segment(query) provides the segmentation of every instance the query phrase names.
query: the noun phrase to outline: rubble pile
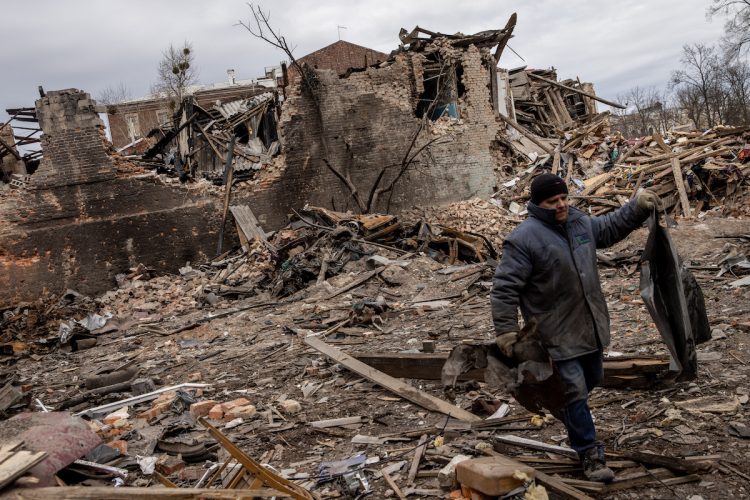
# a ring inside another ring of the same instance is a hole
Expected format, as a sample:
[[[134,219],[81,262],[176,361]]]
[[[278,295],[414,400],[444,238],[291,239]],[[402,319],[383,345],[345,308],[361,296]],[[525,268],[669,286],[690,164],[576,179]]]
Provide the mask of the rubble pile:
[[[514,213],[496,199],[485,200],[478,198],[473,198],[469,200],[454,203],[440,207],[432,207],[416,208],[404,212],[400,215],[405,218],[422,218],[446,226],[453,227],[463,232],[480,234],[489,239],[495,249],[500,250],[504,237],[523,219],[515,214],[520,213],[520,204],[518,212]]]
[[[494,337],[486,298],[494,265],[466,254],[450,264],[450,244],[442,243],[434,228],[460,225],[449,234],[467,234],[486,226],[511,227],[519,218],[488,202],[472,200],[446,210],[428,209],[406,216],[342,214],[310,206],[299,212],[288,226],[274,233],[248,237],[245,249],[230,252],[210,263],[185,265],[178,275],[155,275],[141,265],[118,277],[119,288],[93,300],[78,297],[80,309],[61,310],[102,329],[73,332],[76,349],[49,349],[43,354],[20,351],[2,356],[6,377],[7,413],[51,411],[84,419],[101,444],[54,471],[69,488],[86,487],[89,493],[106,496],[114,484],[151,490],[160,483],[202,492],[236,488],[238,496],[261,472],[253,463],[271,463],[277,472],[262,478],[265,488],[293,488],[297,499],[310,495],[354,497],[369,491],[382,498],[389,491],[442,498],[462,488],[466,498],[486,485],[485,456],[496,472],[502,463],[513,473],[523,465],[529,476],[511,485],[561,494],[658,496],[667,487],[712,496],[743,475],[743,409],[747,401],[745,365],[737,360],[736,371],[722,371],[721,364],[744,355],[734,350],[750,327],[746,285],[732,285],[746,270],[748,224],[674,229],[674,238],[704,288],[712,319],[713,339],[699,349],[699,377],[692,382],[664,386],[670,365],[637,291],[637,276],[631,272],[630,248],[643,245],[630,240],[611,250],[603,276],[613,319],[614,345],[605,365],[604,389],[598,389],[591,402],[618,478],[611,486],[583,481],[570,449],[560,442],[563,427],[543,410],[528,412],[510,394],[483,381],[481,367],[455,377],[452,404],[444,400],[441,368],[459,339],[484,346]],[[417,228],[430,227],[432,237],[420,241],[411,221],[434,212],[442,224],[418,223]],[[20,447],[36,454],[52,453],[48,448],[27,444]],[[254,234],[238,212],[240,231]],[[47,326],[58,337],[60,323]],[[719,299],[731,293],[731,305]]]
[[[401,46],[388,61],[330,77],[338,84],[404,65],[395,56],[420,52],[420,102],[406,112],[434,121],[428,129],[437,137],[467,127],[476,115],[463,105],[481,103],[489,119],[477,128],[507,124],[487,140],[485,193],[496,169],[499,176],[494,196],[437,207],[415,207],[401,214],[344,213],[313,206],[293,207],[275,232],[261,226],[246,195],[290,173],[278,145],[279,106],[296,98],[255,88],[252,95],[201,106],[188,97],[156,130],[108,156],[119,177],[159,176],[158,183],[173,184],[194,180],[182,190],[168,190],[176,200],[198,193],[224,198],[218,256],[207,262],[174,262],[171,273],[153,271],[128,253],[121,267],[98,252],[93,259],[108,266],[103,279],[131,265],[129,271],[115,276],[116,287],[94,298],[69,290],[60,297],[48,295],[0,310],[0,490],[21,498],[408,498],[659,498],[731,498],[746,495],[750,476],[750,440],[747,335],[750,329],[750,227],[748,129],[674,130],[631,141],[610,130],[606,113],[597,113],[595,101],[618,106],[595,95],[590,84],[571,79],[558,81],[556,70],[498,69],[497,64],[516,24],[515,14],[504,28],[470,35],[433,33],[418,27],[400,34]],[[530,320],[509,352],[496,343],[488,295],[504,238],[525,218],[530,181],[545,170],[565,177],[573,204],[598,216],[625,205],[642,186],[654,189],[664,202],[666,229],[653,214],[671,268],[653,296],[643,295],[638,270],[646,259],[652,282],[661,276],[644,228],[597,257],[612,328],[612,344],[605,356],[602,381],[589,400],[616,479],[610,484],[586,481],[559,419],[564,391]],[[103,210],[98,231],[143,228],[153,240],[172,231],[197,240],[203,213],[220,205],[213,200],[183,213],[155,204],[159,225]],[[61,169],[58,190],[78,196],[58,199],[41,189],[34,194],[52,206],[80,205],[90,211],[160,191],[127,190],[128,198],[107,197],[83,176],[91,195],[83,198]],[[672,317],[657,321],[653,311],[680,294],[693,296],[670,340],[662,331]],[[225,223],[232,214],[239,244],[223,252]],[[87,247],[64,257],[62,276],[94,251]],[[76,230],[89,212],[62,215],[53,224]],[[8,201],[29,195],[16,173]],[[307,173],[315,148],[296,147]],[[448,85],[441,91],[433,80],[446,73]],[[8,210],[2,221],[28,217]],[[673,278],[690,274],[690,289]],[[492,93],[475,99],[476,84]],[[127,249],[134,238],[112,240]],[[159,239],[158,258],[170,255]],[[380,118],[389,110],[369,105]],[[344,101],[372,102],[335,94]],[[296,114],[296,126],[310,126]]]
[[[748,215],[748,177],[750,170],[750,135],[746,129],[727,128],[721,127],[703,132],[673,130],[663,137],[658,134],[639,139],[627,140],[619,134],[610,134],[606,116],[592,123],[567,132],[559,147],[550,155],[532,155],[533,161],[528,160],[514,174],[501,179],[499,192],[494,196],[507,201],[523,202],[528,196],[528,188],[533,177],[545,169],[565,177],[569,185],[570,197],[576,205],[594,215],[604,214],[622,206],[641,188],[652,188],[661,198],[665,210],[672,215],[694,216],[703,217],[712,215]]]
[[[557,138],[562,132],[576,128],[588,122],[597,114],[591,84],[583,84],[578,80],[569,79],[558,82],[556,69],[542,70],[530,70],[524,67],[513,69],[508,72],[510,89],[513,97],[513,108],[511,117],[515,117],[516,122],[540,137]]]
[[[170,119],[149,132],[146,137],[126,146],[119,151],[128,160],[139,167],[176,176],[183,182],[190,178],[208,180],[218,186],[234,180],[250,180],[265,166],[272,165],[274,157],[280,152],[277,130],[276,131],[280,99],[276,92],[263,92],[248,98],[218,101],[209,107],[203,107],[189,98],[183,101]],[[149,146],[139,155],[139,149],[144,149],[142,142]],[[231,172],[225,167],[226,163],[232,165]]]

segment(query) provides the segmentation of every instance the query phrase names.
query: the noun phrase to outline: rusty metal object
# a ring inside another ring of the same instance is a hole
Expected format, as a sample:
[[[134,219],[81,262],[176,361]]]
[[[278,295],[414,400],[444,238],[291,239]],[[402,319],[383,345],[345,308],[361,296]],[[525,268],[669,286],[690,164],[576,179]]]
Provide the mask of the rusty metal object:
[[[0,441],[20,440],[24,442],[25,449],[32,451],[42,451],[47,453],[47,458],[29,470],[30,474],[40,480],[38,486],[55,486],[54,474],[61,469],[71,464],[88,453],[101,443],[100,437],[92,431],[83,419],[61,412],[49,412],[47,413],[22,413],[0,423]]]

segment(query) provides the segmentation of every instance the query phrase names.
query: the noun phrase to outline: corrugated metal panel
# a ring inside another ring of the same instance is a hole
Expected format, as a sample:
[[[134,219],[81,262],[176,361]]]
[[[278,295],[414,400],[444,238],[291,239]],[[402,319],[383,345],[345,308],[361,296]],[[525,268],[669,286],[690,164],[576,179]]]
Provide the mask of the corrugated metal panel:
[[[248,99],[244,99],[232,101],[219,105],[214,105],[213,109],[217,110],[225,119],[228,119],[235,115],[249,111],[272,99],[274,94],[270,92],[267,92]]]

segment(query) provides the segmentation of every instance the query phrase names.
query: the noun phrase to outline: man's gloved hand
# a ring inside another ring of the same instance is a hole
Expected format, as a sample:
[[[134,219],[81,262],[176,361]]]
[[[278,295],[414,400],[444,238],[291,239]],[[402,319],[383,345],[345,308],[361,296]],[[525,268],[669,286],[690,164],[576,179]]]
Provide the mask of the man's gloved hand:
[[[642,189],[636,196],[636,203],[639,209],[650,211],[654,209],[661,209],[661,201],[657,194],[653,191],[649,189]]]
[[[511,331],[500,334],[496,336],[496,343],[499,348],[504,355],[508,357],[513,357],[513,346],[517,341],[519,332],[515,331]]]

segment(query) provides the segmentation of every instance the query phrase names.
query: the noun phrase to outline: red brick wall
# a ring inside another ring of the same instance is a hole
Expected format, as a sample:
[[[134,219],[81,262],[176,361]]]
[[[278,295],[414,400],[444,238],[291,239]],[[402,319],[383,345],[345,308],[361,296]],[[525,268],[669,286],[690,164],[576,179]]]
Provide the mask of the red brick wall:
[[[40,127],[42,129],[41,144],[44,155],[39,167],[31,179],[31,186],[39,188],[87,183],[115,178],[114,164],[105,151],[103,140],[103,125],[95,110],[95,103],[86,92],[75,89],[69,89],[58,91],[51,91],[35,103]]]
[[[333,70],[336,74],[341,75],[345,73],[349,68],[363,68],[387,60],[387,54],[345,41],[340,40],[336,42],[303,57],[298,60],[299,64],[305,63],[314,68]],[[295,83],[299,76],[294,66],[289,67],[289,79],[290,83]]]

